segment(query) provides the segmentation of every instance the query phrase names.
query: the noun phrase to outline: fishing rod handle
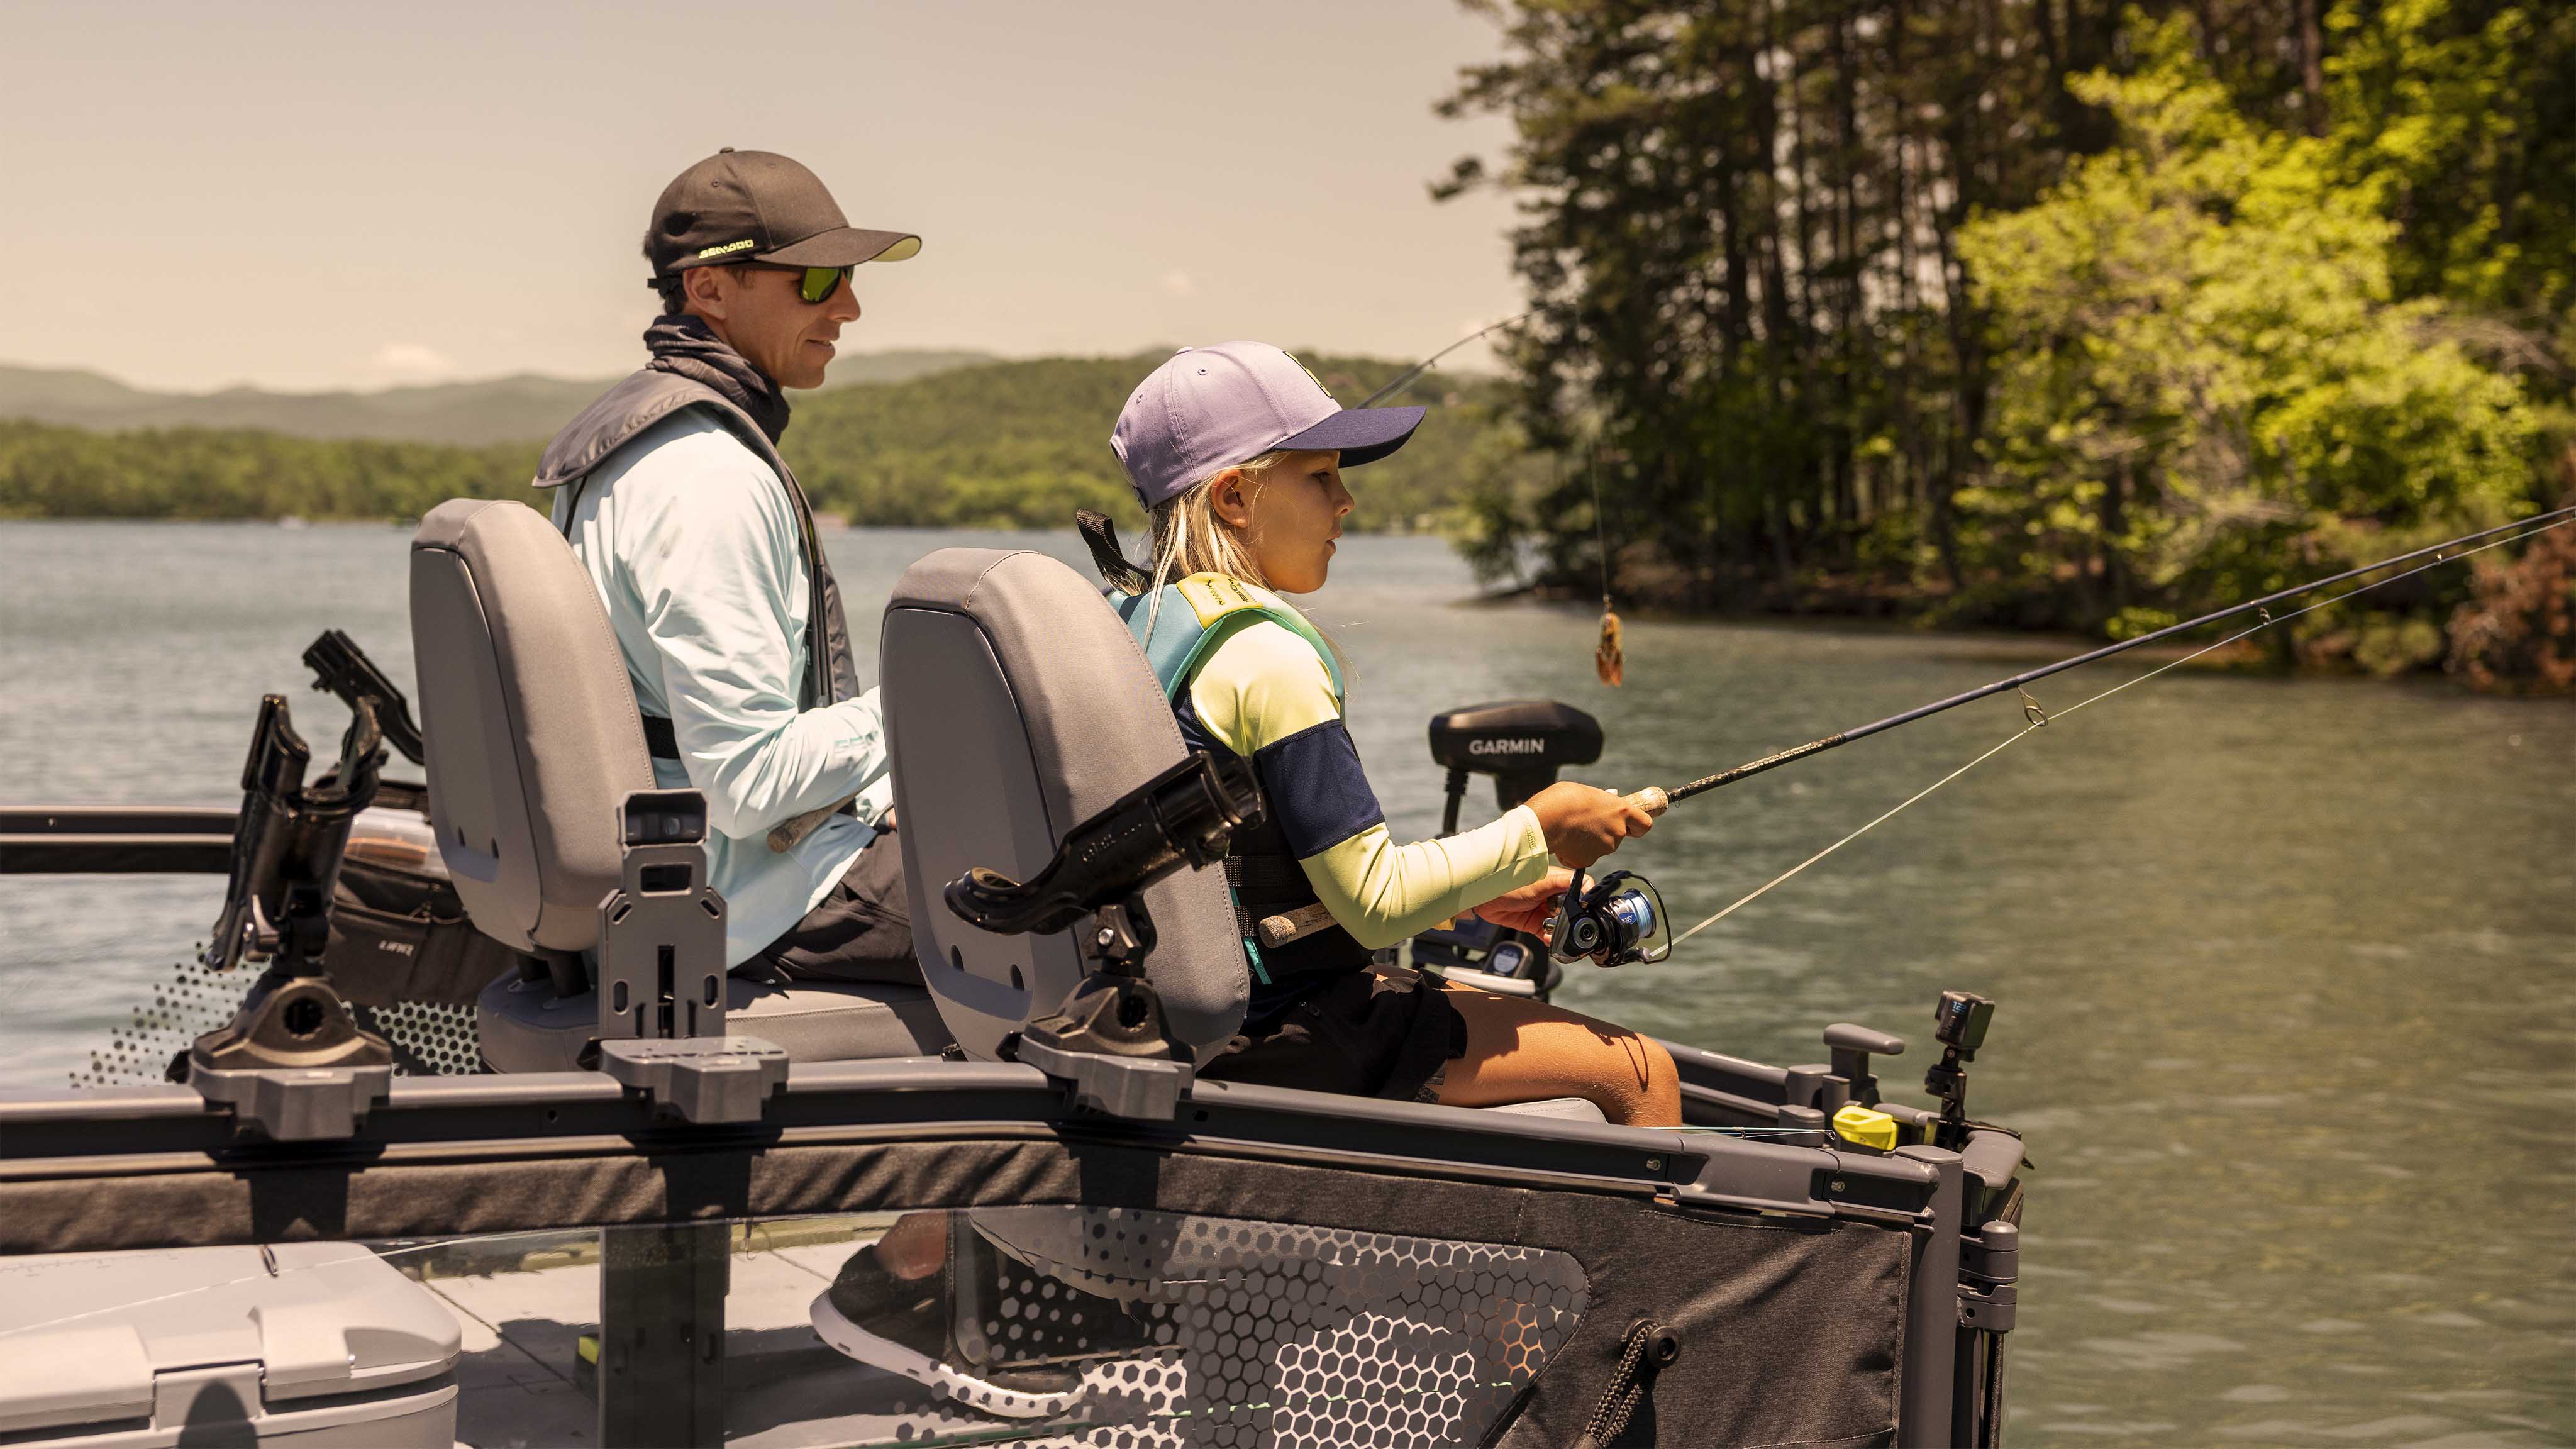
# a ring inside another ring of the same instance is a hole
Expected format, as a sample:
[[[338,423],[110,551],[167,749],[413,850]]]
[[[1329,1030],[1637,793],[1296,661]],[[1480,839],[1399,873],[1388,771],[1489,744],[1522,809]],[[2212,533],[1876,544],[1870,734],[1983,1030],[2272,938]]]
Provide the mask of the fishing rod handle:
[[[1658,818],[1668,810],[1673,802],[1664,788],[1650,786],[1623,797],[1627,803],[1643,810],[1651,817]]]

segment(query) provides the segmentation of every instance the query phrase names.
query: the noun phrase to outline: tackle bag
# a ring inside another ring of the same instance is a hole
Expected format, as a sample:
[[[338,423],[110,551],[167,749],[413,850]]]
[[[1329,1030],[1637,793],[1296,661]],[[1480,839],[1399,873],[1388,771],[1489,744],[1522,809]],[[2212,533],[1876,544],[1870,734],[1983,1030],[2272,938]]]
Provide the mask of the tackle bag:
[[[486,984],[521,965],[522,953],[475,929],[438,860],[426,816],[426,787],[417,784],[387,780],[382,782],[368,814],[396,829],[355,827],[334,888],[325,964],[335,988],[351,1004],[378,1007],[409,1003],[470,1006]],[[402,830],[405,815],[420,817],[417,831]]]

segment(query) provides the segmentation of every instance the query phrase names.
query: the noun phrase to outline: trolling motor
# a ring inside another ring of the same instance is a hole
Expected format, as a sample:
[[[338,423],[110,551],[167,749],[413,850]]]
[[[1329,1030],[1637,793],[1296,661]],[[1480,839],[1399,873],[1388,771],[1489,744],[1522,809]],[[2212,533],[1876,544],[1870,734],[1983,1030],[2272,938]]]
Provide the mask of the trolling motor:
[[[1562,766],[1594,764],[1600,757],[1604,736],[1597,719],[1582,710],[1555,701],[1511,701],[1451,709],[1433,717],[1428,729],[1432,758],[1448,772],[1441,834],[1455,834],[1470,773],[1493,776],[1497,809],[1510,810],[1555,781]]]
[[[336,773],[309,788],[303,783],[311,751],[294,729],[284,697],[264,695],[242,781],[245,794],[237,823],[225,906],[200,960],[210,971],[228,971],[247,961],[266,966],[231,1023],[200,1037],[174,1068],[209,1101],[230,1104],[240,1120],[281,1141],[348,1136],[358,1118],[390,1089],[392,1050],[383,1038],[359,1027],[323,967],[332,895],[352,820],[374,800],[384,753],[372,697],[357,696]]]
[[[1264,809],[1255,776],[1245,760],[1217,762],[1204,752],[1195,752],[1068,832],[1045,868],[1024,884],[979,866],[945,885],[944,900],[961,920],[995,934],[1053,933],[1091,919],[1075,938],[1089,970],[1056,1011],[1025,1026],[1016,1043],[1015,1058],[1074,1084],[1078,1103],[1116,1116],[1168,1119],[1191,1075],[1192,1052],[1170,1033],[1161,1003],[1143,969],[1157,938],[1142,895],[1149,886],[1178,870],[1221,863],[1237,830],[1259,823]]]
[[[1982,1046],[1996,1004],[1989,999],[1970,993],[1945,989],[1935,1006],[1936,1039],[1944,1045],[1943,1058],[1926,1071],[1925,1090],[1942,1104],[1931,1145],[1954,1151],[1964,1148],[1971,1128],[1965,1110],[1966,1082],[1965,1066]]]
[[[1563,766],[1592,764],[1600,758],[1604,736],[1599,722],[1585,711],[1556,701],[1520,700],[1460,707],[1432,716],[1428,729],[1431,756],[1447,772],[1441,835],[1456,834],[1471,774],[1491,776],[1497,809],[1508,811],[1556,781]],[[1563,976],[1543,940],[1527,933],[1500,928],[1469,914],[1450,925],[1419,933],[1412,942],[1412,960],[1452,979],[1497,992],[1545,998]]]

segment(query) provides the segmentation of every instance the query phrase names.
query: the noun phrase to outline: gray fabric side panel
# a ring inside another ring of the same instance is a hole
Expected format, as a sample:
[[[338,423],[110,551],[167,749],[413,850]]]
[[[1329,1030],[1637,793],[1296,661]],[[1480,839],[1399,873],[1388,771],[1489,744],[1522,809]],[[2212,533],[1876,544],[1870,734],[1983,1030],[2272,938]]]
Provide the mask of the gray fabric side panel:
[[[1076,1139],[931,1143],[708,1146],[649,1159],[621,1156],[472,1164],[354,1162],[338,1167],[176,1172],[79,1182],[0,1182],[0,1251],[71,1251],[132,1238],[88,1231],[90,1223],[138,1224],[171,1246],[482,1233],[600,1224],[1078,1201],[1568,1251],[1584,1266],[1590,1307],[1576,1333],[1551,1359],[1498,1442],[1551,1449],[1574,1442],[1612,1376],[1627,1325],[1648,1316],[1680,1331],[1682,1357],[1655,1377],[1637,1444],[1874,1444],[1891,1439],[1911,1235],[1865,1224],[1685,1213],[1623,1197],[1172,1153]]]
[[[1656,1374],[1640,1419],[1617,1443],[1751,1446],[1891,1444],[1894,1440],[1912,1238],[1901,1230],[1803,1220],[1692,1217],[1639,1205],[1535,1193],[1517,1242],[1532,1246],[1563,1244],[1578,1254],[1590,1276],[1594,1310],[1548,1363],[1498,1444],[1513,1449],[1555,1449],[1578,1441],[1620,1359],[1625,1332],[1638,1317],[1651,1317],[1680,1336],[1680,1358]]]

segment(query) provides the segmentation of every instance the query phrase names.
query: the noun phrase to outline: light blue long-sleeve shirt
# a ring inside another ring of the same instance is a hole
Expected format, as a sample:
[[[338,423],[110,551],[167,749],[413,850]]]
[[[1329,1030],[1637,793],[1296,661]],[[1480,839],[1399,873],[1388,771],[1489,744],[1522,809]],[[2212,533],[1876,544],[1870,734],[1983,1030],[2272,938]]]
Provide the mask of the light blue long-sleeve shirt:
[[[710,814],[709,879],[727,903],[727,965],[739,965],[779,937],[825,897],[870,839],[893,799],[877,691],[821,708],[799,711],[799,682],[806,676],[809,585],[797,518],[782,481],[767,463],[703,410],[685,409],[639,434],[581,484],[559,488],[554,513],[587,571],[604,602],[641,710],[672,719],[682,762],[653,761],[658,786],[702,791]],[[837,814],[788,853],[771,852],[766,837],[773,825],[858,794],[857,818]]]

